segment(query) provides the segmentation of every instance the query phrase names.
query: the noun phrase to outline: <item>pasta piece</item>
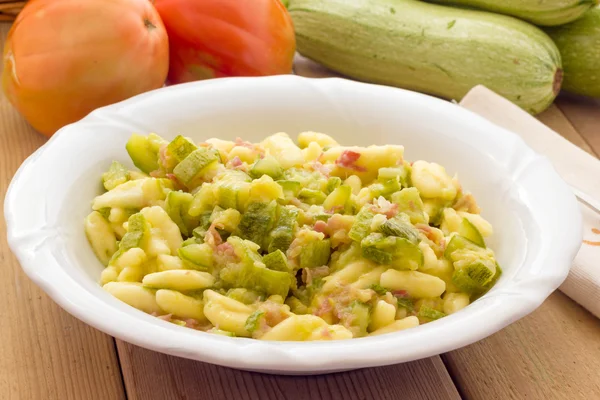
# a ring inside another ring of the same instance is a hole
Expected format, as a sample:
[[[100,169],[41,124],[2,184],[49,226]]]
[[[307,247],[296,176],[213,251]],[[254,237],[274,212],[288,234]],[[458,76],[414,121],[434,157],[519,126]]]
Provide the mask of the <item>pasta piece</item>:
[[[393,167],[402,162],[404,150],[403,146],[394,145],[378,146],[373,146],[365,147],[357,147],[335,146],[325,151],[321,157],[322,162],[334,163],[336,166],[332,172],[332,176],[338,176],[344,179],[353,174],[358,176],[361,180],[363,184],[368,184],[377,178],[379,169],[385,167]]]
[[[469,295],[465,293],[446,293],[443,297],[443,312],[446,314],[452,314],[464,308],[469,305],[470,301]]]
[[[229,152],[236,146],[235,142],[231,141],[222,140],[217,138],[211,138],[205,141],[217,150],[224,156],[228,156]]]
[[[398,320],[392,323],[369,334],[369,336],[375,336],[399,331],[407,329],[417,327],[419,324],[419,319],[415,316],[411,316]]]
[[[94,252],[100,261],[107,266],[113,254],[118,250],[117,240],[109,222],[98,212],[94,211],[87,216],[84,224],[85,232]]]
[[[442,222],[440,228],[447,237],[450,233],[455,232],[459,232],[460,226],[462,221],[462,217],[452,208],[445,208],[442,213]]]
[[[118,299],[133,307],[150,314],[155,313],[159,314],[163,313],[156,301],[155,295],[154,291],[143,287],[141,283],[131,282],[110,282],[103,285],[103,289]]]
[[[301,150],[291,139],[286,133],[280,132],[268,137],[261,142],[262,146],[269,151],[272,156],[276,158],[284,169],[301,166],[304,162],[304,157]]]
[[[109,266],[105,268],[104,269],[101,274],[100,285],[104,285],[109,282],[117,281],[118,277],[119,274],[114,266]]]
[[[160,308],[164,310],[167,313],[175,315],[182,318],[191,318],[201,322],[206,322],[207,320],[203,312],[204,305],[202,301],[192,297],[188,296],[176,291],[164,289],[161,289],[156,292],[156,301]]]
[[[376,265],[366,260],[360,260],[347,265],[340,270],[331,275],[324,278],[325,283],[322,288],[323,293],[331,292],[340,286],[354,282],[362,275],[372,270]]]
[[[372,311],[371,318],[368,328],[369,332],[373,332],[378,330],[393,323],[395,319],[396,311],[396,307],[383,300],[379,300]]]
[[[362,186],[362,184],[361,180],[358,176],[354,175],[350,175],[344,182],[344,184],[350,186],[352,190],[352,194],[354,195],[358,195],[361,190]]]
[[[199,290],[213,286],[215,279],[211,274],[204,272],[193,270],[169,270],[165,271],[153,273],[144,276],[142,282],[145,287],[160,289],[171,289],[181,291]]]
[[[145,179],[133,180],[126,182],[107,192],[97,197],[93,200],[92,209],[97,210],[108,207],[141,209],[149,205],[157,204],[157,202],[166,198],[166,194],[163,187],[161,180],[153,178],[147,178]]]
[[[405,291],[408,296],[412,298],[425,298],[438,297],[442,295],[446,288],[445,282],[441,279],[435,276],[416,271],[401,271],[390,269],[381,274],[380,285],[388,289]]]
[[[183,269],[183,260],[177,256],[173,256],[164,254],[160,254],[157,258],[157,270],[160,272],[170,270]]]
[[[254,310],[250,307],[240,302],[228,297],[221,295],[214,291],[207,289],[204,293],[204,307],[203,312],[206,317],[216,328],[235,333],[238,336],[247,337],[251,337],[251,333],[246,330],[246,323],[248,319],[252,314]]]
[[[255,161],[259,154],[253,149],[247,147],[241,146],[236,146],[229,152],[228,157],[230,160],[236,157],[238,157],[241,161],[246,163],[251,164]]]
[[[303,149],[309,147],[313,143],[317,144],[321,147],[326,147],[339,146],[339,144],[329,135],[317,132],[307,131],[308,132],[303,132],[298,135],[298,145]]]
[[[441,198],[447,200],[452,200],[456,197],[457,189],[451,177],[447,174],[445,169],[441,165],[420,160],[413,163],[412,167],[411,178],[413,186],[417,188],[422,196],[428,198]]]
[[[159,229],[162,237],[168,245],[172,255],[176,255],[183,242],[182,236],[178,226],[170,218],[164,209],[158,206],[143,208],[141,212],[149,223],[155,228]]]
[[[351,287],[358,289],[366,289],[370,287],[375,284],[379,284],[381,275],[387,268],[386,266],[379,266],[366,273],[360,276],[355,282],[351,284]]]
[[[310,163],[314,162],[318,160],[322,152],[322,148],[319,144],[315,142],[311,142],[307,147],[302,150],[303,155],[305,163]]]
[[[327,340],[348,339],[352,338],[352,333],[347,329],[340,325],[328,325],[322,318],[312,315],[293,315],[278,324],[260,338],[262,340],[293,341],[322,340]]]

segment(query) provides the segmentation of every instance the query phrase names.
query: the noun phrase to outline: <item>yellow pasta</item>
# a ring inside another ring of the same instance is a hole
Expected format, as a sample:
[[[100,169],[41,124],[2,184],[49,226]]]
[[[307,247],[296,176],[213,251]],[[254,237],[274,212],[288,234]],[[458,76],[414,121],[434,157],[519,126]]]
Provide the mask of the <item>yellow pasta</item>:
[[[183,242],[179,228],[169,217],[163,208],[156,206],[144,208],[141,212],[149,223],[155,228],[160,229],[160,236],[164,239],[173,255],[177,254],[177,251],[181,246]]]
[[[203,312],[206,317],[216,328],[232,332],[238,336],[249,337],[252,335],[245,329],[246,322],[254,310],[250,307],[240,302],[225,296],[221,295],[214,291],[207,289],[204,293],[204,307]]]
[[[308,132],[303,132],[298,135],[298,144],[302,149],[309,147],[311,143],[315,143],[321,147],[328,147],[339,146],[339,144],[330,136],[326,134],[310,131],[306,131]]]
[[[138,309],[147,313],[161,313],[163,312],[157,304],[154,291],[147,288],[143,287],[141,283],[129,282],[109,282],[104,285],[103,289],[120,300]]]
[[[117,250],[117,240],[109,222],[98,212],[94,211],[86,217],[84,225],[86,235],[91,245],[94,252],[100,261],[105,265],[107,265],[111,257]]]
[[[468,306],[470,302],[469,295],[462,293],[445,293],[443,297],[443,312],[449,315],[454,313]]]
[[[202,301],[190,296],[185,295],[177,291],[164,289],[161,289],[156,292],[156,301],[160,308],[166,312],[181,318],[191,318],[201,322],[205,322],[206,318],[203,311],[204,305]]]
[[[270,155],[276,158],[283,168],[300,167],[304,162],[304,157],[301,150],[291,139],[286,133],[277,133],[268,137],[261,142],[262,146],[269,151]]]
[[[413,163],[412,167],[411,178],[412,183],[419,191],[422,196],[428,198],[441,198],[447,200],[451,200],[455,198],[457,193],[457,189],[452,179],[441,165],[420,160]]]
[[[171,289],[181,291],[199,290],[211,287],[214,283],[215,279],[211,274],[204,272],[192,270],[168,270],[166,271],[152,273],[145,276],[142,281],[145,287],[165,289]]]
[[[393,323],[395,319],[396,313],[396,307],[388,303],[383,300],[379,300],[375,306],[371,316],[371,319],[368,328],[370,332],[376,331],[380,329]]]
[[[375,336],[394,332],[416,327],[419,325],[419,319],[415,316],[411,316],[398,320],[392,323],[369,334],[369,336]]]
[[[159,272],[178,269],[183,269],[183,262],[180,257],[164,254],[160,254],[157,258],[157,268]]]
[[[259,339],[263,340],[291,341],[349,339],[352,338],[352,333],[344,327],[339,325],[329,325],[323,319],[313,315],[295,315],[286,319],[278,324]]]
[[[445,290],[446,286],[445,282],[441,279],[437,277],[416,271],[401,271],[390,269],[381,275],[380,286],[394,290],[402,290],[406,292],[408,296],[415,298],[428,298],[441,296]]]

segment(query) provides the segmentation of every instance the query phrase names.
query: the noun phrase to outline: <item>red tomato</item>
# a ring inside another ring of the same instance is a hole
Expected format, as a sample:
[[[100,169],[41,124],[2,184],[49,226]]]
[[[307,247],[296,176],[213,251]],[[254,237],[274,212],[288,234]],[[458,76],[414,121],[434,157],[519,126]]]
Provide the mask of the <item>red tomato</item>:
[[[280,0],[156,0],[155,5],[164,23],[169,37],[170,55],[170,67],[167,81],[172,84],[210,78],[233,76],[258,76],[284,74],[291,72],[295,47],[295,38],[291,18]]]

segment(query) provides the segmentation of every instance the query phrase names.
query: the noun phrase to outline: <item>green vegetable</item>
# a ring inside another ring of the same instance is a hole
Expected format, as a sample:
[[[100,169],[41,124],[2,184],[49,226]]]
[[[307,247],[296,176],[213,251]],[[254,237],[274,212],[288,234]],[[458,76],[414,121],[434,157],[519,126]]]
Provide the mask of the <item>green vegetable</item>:
[[[428,224],[428,218],[424,211],[424,205],[417,189],[413,187],[404,189],[391,195],[391,201],[398,205],[398,210],[400,213],[404,213],[410,217],[411,223],[415,224],[420,223]]]
[[[363,257],[379,264],[389,265],[394,268],[401,269],[415,270],[422,266],[424,261],[424,257],[422,252],[416,244],[404,238],[393,236],[386,237],[380,233],[372,233],[361,241],[362,253]]]
[[[126,149],[135,166],[144,172],[149,173],[158,169],[158,152],[161,146],[167,144],[167,142],[159,136],[153,133],[146,136],[133,133],[131,136],[126,145]]]
[[[114,253],[109,263],[111,266],[123,253],[132,248],[144,248],[146,245],[150,237],[150,226],[142,213],[136,213],[129,217],[128,222],[128,229],[119,244],[118,250]]]
[[[212,270],[213,264],[213,252],[211,248],[208,244],[204,243],[205,244],[192,244],[179,248],[178,253],[182,260],[187,261],[186,266],[191,267],[189,268],[203,271],[208,271]]]
[[[354,223],[348,235],[352,240],[359,242],[363,240],[371,231],[371,225],[374,214],[371,210],[369,205],[363,206],[356,216]]]
[[[398,178],[399,182],[405,187],[407,188],[410,177],[410,165],[402,165],[395,167],[388,167],[380,168],[378,172],[378,179],[381,183],[389,180]]]
[[[373,198],[377,198],[380,196],[387,197],[396,192],[401,190],[401,184],[398,176],[395,177],[384,182],[378,182],[373,184],[369,187],[371,194]]]
[[[268,248],[269,253],[279,250],[286,252],[293,240],[294,229],[297,223],[298,211],[294,209],[290,209],[285,207],[280,207],[279,217],[276,225],[269,235],[270,241]]]
[[[245,329],[250,333],[252,333],[258,329],[260,325],[260,321],[265,318],[265,313],[261,310],[257,310],[249,316],[245,324]]]
[[[248,305],[264,300],[261,295],[254,291],[243,288],[237,288],[233,289],[229,289],[226,294],[226,296],[243,303]]]
[[[327,182],[326,190],[326,194],[329,194],[342,185],[342,181],[341,178],[337,177],[330,177]]]
[[[273,156],[268,155],[261,159],[259,158],[252,166],[249,172],[250,176],[254,179],[258,179],[264,175],[267,175],[274,179],[279,179],[283,177],[283,169],[278,161]]]
[[[251,178],[248,175],[241,171],[228,171],[226,175],[222,176],[215,184],[217,189],[217,204],[225,209],[232,208],[241,210],[246,201],[249,196]]]
[[[185,247],[194,244],[200,244],[197,239],[197,238],[193,236],[183,241],[182,246],[183,247]]]
[[[293,20],[299,53],[335,71],[359,80],[411,89],[449,99],[459,100],[476,85],[483,84],[533,114],[539,113],[548,107],[559,92],[562,80],[561,59],[558,49],[546,34],[528,23],[507,16],[460,8],[454,8],[410,0],[292,0],[288,9]]]
[[[467,218],[463,218],[458,233],[462,236],[471,241],[477,245],[481,247],[486,247],[483,237],[479,231]]]
[[[412,299],[400,297],[396,297],[398,306],[406,309],[409,313],[414,311],[414,303]]]
[[[280,295],[284,298],[287,297],[288,292],[292,282],[292,278],[289,273],[267,269],[257,251],[259,247],[254,243],[235,236],[231,236],[227,239],[227,243],[231,244],[237,257],[240,259],[240,263],[229,263],[220,271],[220,277],[228,287],[246,288],[248,289],[266,293],[268,295]]]
[[[491,12],[510,15],[530,22],[537,25],[546,26],[554,26],[566,24],[578,19],[597,3],[595,0],[505,0],[501,1],[489,0],[430,0],[434,2],[445,4],[458,5],[477,8]]]
[[[120,163],[116,161],[113,161],[107,172],[102,175],[102,179],[104,187],[107,191],[114,189],[117,186],[128,181],[129,179],[129,173],[127,169]]]
[[[367,335],[367,328],[369,324],[370,320],[370,308],[366,304],[356,301],[351,305],[351,311],[352,317],[349,328],[352,332],[353,330],[354,337],[362,337]]]
[[[600,98],[600,53],[598,49],[600,41],[600,6],[595,6],[578,20],[565,25],[545,30],[557,45],[562,57],[564,68],[564,76],[563,89],[573,93]],[[583,8],[596,0],[584,1],[579,2]]]
[[[448,243],[445,250],[444,255],[446,258],[451,259],[451,254],[457,250],[462,249],[471,249],[476,251],[480,246],[463,236],[459,235],[453,235],[451,239]]]
[[[380,232],[388,236],[395,236],[407,239],[409,241],[416,244],[419,240],[419,234],[417,230],[408,222],[403,219],[402,214],[400,214],[388,220],[378,228]]]
[[[287,256],[279,249],[264,256],[263,257],[263,261],[267,268],[278,271],[290,272],[290,269],[287,262]]]
[[[373,290],[379,295],[384,295],[389,291],[386,289],[378,284],[372,284],[369,288]]]
[[[170,191],[167,196],[165,208],[172,221],[176,223],[184,237],[188,237],[192,235],[192,231],[199,225],[199,221],[197,217],[192,217],[189,213],[190,206],[193,200],[193,196],[191,194],[180,191]]]
[[[197,146],[184,137],[179,135],[171,141],[167,147],[167,152],[174,160],[177,164],[184,160],[188,155],[197,150]]]
[[[465,238],[459,235],[454,235],[448,244],[444,254],[445,257],[452,261],[455,270],[452,277],[452,281],[461,291],[472,294],[483,292],[495,276],[497,264],[492,251],[479,246]]]
[[[328,264],[329,259],[331,252],[331,244],[330,239],[323,239],[321,240],[316,240],[308,242],[304,247],[303,245],[299,258],[299,264],[301,268],[309,268],[322,266]]]
[[[319,190],[315,190],[306,188],[302,188],[298,194],[298,198],[302,201],[308,204],[321,204],[325,201],[326,197],[325,193]]]
[[[352,193],[351,191],[351,187],[346,185],[342,185],[332,191],[323,202],[323,208],[327,211],[343,211],[345,208],[347,203],[350,199]]]
[[[446,316],[446,314],[428,306],[423,305],[420,308],[417,315],[420,318],[426,319],[431,321],[436,320],[442,318]]]
[[[173,173],[178,179],[180,181],[186,185],[193,183],[195,179],[205,168],[214,163],[219,159],[218,153],[214,150],[203,147],[201,147],[191,153],[173,169]]]
[[[267,244],[270,231],[273,229],[276,221],[277,205],[276,200],[269,203],[250,203],[247,208],[246,212],[242,216],[241,220],[238,227],[238,232],[240,237],[251,241],[257,244],[263,249],[269,245]]]

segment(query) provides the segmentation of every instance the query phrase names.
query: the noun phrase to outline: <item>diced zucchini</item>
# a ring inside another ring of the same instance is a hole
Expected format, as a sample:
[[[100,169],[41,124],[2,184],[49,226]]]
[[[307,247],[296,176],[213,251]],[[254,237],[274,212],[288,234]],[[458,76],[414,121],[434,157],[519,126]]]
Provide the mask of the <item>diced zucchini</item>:
[[[270,242],[267,250],[271,253],[277,250],[281,250],[283,253],[287,251],[293,239],[294,229],[297,223],[298,212],[297,210],[284,207],[280,207],[279,217],[275,227],[271,232],[269,238]]]
[[[352,331],[354,337],[362,337],[367,335],[367,330],[370,320],[370,310],[369,306],[361,302],[355,301],[351,306],[351,311],[352,318],[348,328]]]
[[[260,325],[261,321],[265,319],[265,312],[261,310],[257,310],[250,315],[246,321],[245,325],[245,329],[250,333],[252,333],[258,329]]]
[[[326,194],[319,190],[315,190],[306,188],[302,188],[298,194],[298,198],[303,202],[309,204],[322,204],[326,198]]]
[[[443,210],[449,205],[448,201],[441,199],[425,199],[423,202],[423,209],[425,213],[429,216],[429,224],[434,226],[438,226],[442,223]]]
[[[248,175],[241,171],[228,171],[226,175],[222,176],[215,184],[217,189],[217,204],[225,209],[232,208],[242,210],[245,205],[250,193],[250,185],[251,179]]]
[[[116,161],[113,161],[110,166],[108,171],[102,175],[102,179],[104,187],[108,191],[113,189],[119,185],[128,181],[129,179],[129,173],[127,169],[120,163]]]
[[[213,209],[214,206],[217,202],[217,198],[214,185],[208,183],[204,183],[200,188],[194,195],[193,199],[190,205],[188,212],[190,216],[197,217],[202,213]]]
[[[452,236],[451,240],[448,243],[444,252],[444,256],[452,261],[451,254],[457,250],[466,249],[470,249],[476,251],[480,246],[463,236],[457,234]]]
[[[314,240],[307,243],[301,250],[299,264],[301,268],[309,268],[322,266],[327,264],[329,260],[331,252],[331,244],[330,239],[324,239],[322,240]]]
[[[218,154],[215,150],[203,147],[201,147],[191,153],[174,168],[173,173],[178,179],[178,180],[186,185],[191,184],[200,173],[207,167],[212,164],[217,162],[219,158]]]
[[[290,180],[278,180],[277,182],[282,188],[284,194],[284,198],[288,200],[295,198],[299,195],[298,194],[302,188],[301,182]]]
[[[323,203],[323,208],[327,211],[343,211],[352,194],[350,186],[342,185],[332,191],[327,197]]]
[[[240,261],[236,264],[231,263],[221,270],[220,276],[224,283],[229,287],[245,288],[266,293],[268,295],[279,295],[286,298],[293,279],[290,274],[286,272],[272,270],[265,267],[261,257],[257,252],[257,248],[255,244],[235,236],[230,236],[226,242],[231,244]]]
[[[197,150],[197,146],[186,138],[180,135],[179,135],[171,141],[167,147],[167,152],[174,160],[176,164],[180,163],[182,161],[189,155],[196,150]]]
[[[388,197],[394,193],[400,191],[402,187],[399,180],[399,177],[395,177],[383,182],[378,182],[373,184],[369,186],[370,193],[373,198],[378,198],[379,196]]]
[[[486,247],[483,237],[479,231],[467,218],[463,218],[460,226],[459,227],[458,233],[462,236],[471,241],[477,245],[484,248]]]
[[[197,227],[199,223],[198,218],[193,217],[188,213],[194,197],[189,193],[178,191],[171,191],[167,196],[165,208],[172,221],[176,223],[184,237],[188,237],[192,235],[192,231]]]
[[[361,241],[362,253],[363,257],[379,264],[389,265],[395,268],[400,269],[416,270],[423,265],[424,259],[423,254],[419,247],[414,243],[404,238],[392,236],[385,237],[382,233],[372,233]]]
[[[250,305],[262,300],[262,296],[258,293],[256,291],[250,290],[243,288],[235,288],[227,290],[226,296],[231,298],[244,304]]]
[[[475,263],[463,268],[455,270],[452,276],[452,282],[463,292],[471,294],[475,294],[484,291],[486,287],[491,281],[494,276],[494,274],[488,267],[481,263]]]
[[[355,221],[348,235],[352,240],[359,242],[363,240],[367,236],[371,233],[371,224],[374,214],[371,210],[369,206],[363,206],[356,216]]]
[[[135,166],[144,172],[149,173],[158,169],[158,153],[160,146],[167,143],[166,141],[156,134],[152,134],[145,136],[134,133],[131,136],[126,145],[126,149]]]
[[[412,299],[403,297],[396,297],[398,307],[404,308],[405,309],[410,313],[414,311],[414,303]]]
[[[264,256],[263,257],[263,261],[267,268],[274,270],[279,271],[289,272],[290,270],[288,264],[286,255],[279,249]]]
[[[266,203],[259,202],[249,204],[246,211],[242,216],[241,220],[238,227],[238,233],[241,238],[249,240],[257,244],[264,249],[268,245],[267,243],[270,231],[274,228],[278,204],[273,200],[272,202]]]
[[[428,223],[427,215],[424,212],[424,205],[417,189],[413,187],[404,189],[391,195],[391,201],[398,205],[398,211],[406,214],[410,217],[411,223],[415,224],[418,223]]]
[[[386,167],[378,169],[378,181],[383,182],[393,179],[398,179],[400,183],[404,188],[410,186],[410,174],[411,168],[409,163],[405,162],[405,164],[394,167]]]
[[[408,240],[413,243],[418,243],[419,239],[419,235],[417,230],[411,224],[406,222],[402,217],[402,213],[388,220],[382,225],[379,228],[379,232],[380,232],[388,236],[395,236],[407,239]]]
[[[132,248],[144,248],[149,240],[150,238],[150,226],[146,219],[142,213],[136,213],[129,217],[128,222],[128,227],[127,232],[119,243],[119,249],[113,255],[109,263],[111,266],[123,253]]]
[[[273,156],[267,155],[264,158],[256,160],[256,161],[252,166],[249,172],[250,176],[254,179],[258,179],[264,175],[267,175],[274,179],[281,179],[283,176],[283,169],[278,161]]]
[[[192,244],[178,249],[178,254],[182,260],[186,261],[186,267],[193,269],[204,271],[208,271],[212,270],[213,264],[213,250],[208,244],[205,243],[201,244]]]
[[[326,191],[327,194],[329,194],[342,185],[342,181],[341,178],[337,177],[330,177],[327,182]]]
[[[389,291],[380,285],[381,284],[376,283],[374,284],[372,284],[369,288],[374,291],[379,295],[384,295]]]
[[[431,321],[436,320],[442,318],[446,316],[446,314],[431,307],[424,305],[422,306],[421,306],[417,314],[418,317],[427,321]]]

